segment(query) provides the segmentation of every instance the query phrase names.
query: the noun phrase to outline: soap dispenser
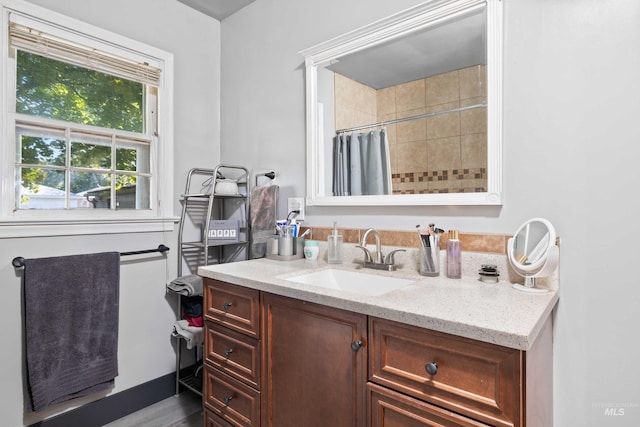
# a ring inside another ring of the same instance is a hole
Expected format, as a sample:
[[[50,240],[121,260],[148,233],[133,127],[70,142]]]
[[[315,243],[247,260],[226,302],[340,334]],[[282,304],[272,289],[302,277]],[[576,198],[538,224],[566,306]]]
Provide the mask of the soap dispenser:
[[[343,236],[338,234],[337,223],[335,221],[332,234],[328,236],[328,251],[327,260],[329,264],[341,264],[343,261]]]

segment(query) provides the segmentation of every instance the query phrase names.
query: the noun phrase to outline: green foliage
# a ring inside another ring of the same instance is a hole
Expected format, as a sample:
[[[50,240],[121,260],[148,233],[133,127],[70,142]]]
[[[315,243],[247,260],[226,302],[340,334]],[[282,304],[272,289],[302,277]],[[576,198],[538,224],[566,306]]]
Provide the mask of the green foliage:
[[[136,132],[144,132],[144,85],[117,77],[18,50],[17,57],[16,112],[29,115],[100,127]],[[40,184],[64,190],[64,175],[47,169],[46,165],[65,166],[66,147],[64,140],[52,138],[27,136],[23,135],[21,141],[21,163],[42,165],[44,168],[22,168],[23,186],[34,188]],[[71,165],[84,168],[111,169],[111,148],[101,143],[72,142],[70,155]],[[84,191],[99,186],[110,186],[110,180],[105,173],[75,173],[69,190],[73,193]],[[136,171],[136,149],[117,149],[116,168],[121,170]],[[135,177],[118,175],[118,187],[135,183]]]
[[[31,115],[108,128],[139,132],[143,132],[143,95],[144,85],[117,77],[18,50],[17,67],[16,112]]]

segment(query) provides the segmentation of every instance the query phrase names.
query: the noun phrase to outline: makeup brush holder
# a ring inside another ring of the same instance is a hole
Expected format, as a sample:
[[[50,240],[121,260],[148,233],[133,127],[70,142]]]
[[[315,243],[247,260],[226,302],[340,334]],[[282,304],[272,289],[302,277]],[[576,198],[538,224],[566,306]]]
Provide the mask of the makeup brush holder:
[[[429,246],[421,246],[419,254],[419,274],[426,276],[435,277],[440,275],[440,258],[439,239],[439,235],[436,234],[433,238],[433,244]]]

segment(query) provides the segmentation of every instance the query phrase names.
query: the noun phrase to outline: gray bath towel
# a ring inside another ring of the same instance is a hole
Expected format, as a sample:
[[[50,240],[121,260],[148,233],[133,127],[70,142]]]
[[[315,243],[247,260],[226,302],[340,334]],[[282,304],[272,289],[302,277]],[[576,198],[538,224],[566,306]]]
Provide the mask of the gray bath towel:
[[[173,280],[168,284],[167,283],[167,288],[182,295],[188,296],[192,296],[203,295],[203,282],[201,277],[197,275],[187,275],[178,277]]]
[[[260,258],[265,256],[267,240],[275,234],[275,223],[277,219],[277,205],[279,190],[277,185],[264,186],[254,187],[251,192],[250,218],[251,220],[251,258]]]
[[[118,374],[117,360],[120,256],[117,252],[34,259],[25,259],[24,287],[27,384],[29,395],[26,406],[29,411],[39,411],[51,404],[82,396],[109,388]]]

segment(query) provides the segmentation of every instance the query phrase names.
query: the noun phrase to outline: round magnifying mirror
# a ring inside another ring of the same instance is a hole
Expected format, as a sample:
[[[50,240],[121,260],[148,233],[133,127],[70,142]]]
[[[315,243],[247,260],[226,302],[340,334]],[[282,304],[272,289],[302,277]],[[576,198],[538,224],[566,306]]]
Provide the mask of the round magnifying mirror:
[[[557,266],[559,252],[556,243],[556,230],[548,220],[541,218],[535,218],[526,222],[518,229],[513,237],[509,239],[507,247],[509,261],[516,272],[525,278],[524,285],[518,284],[512,285],[515,289],[533,292],[546,292],[546,289],[535,288],[535,278],[549,276]]]

